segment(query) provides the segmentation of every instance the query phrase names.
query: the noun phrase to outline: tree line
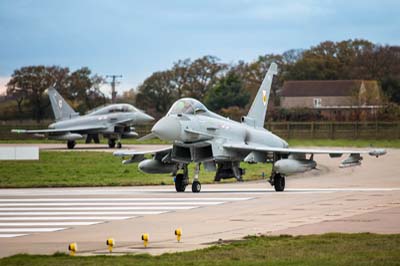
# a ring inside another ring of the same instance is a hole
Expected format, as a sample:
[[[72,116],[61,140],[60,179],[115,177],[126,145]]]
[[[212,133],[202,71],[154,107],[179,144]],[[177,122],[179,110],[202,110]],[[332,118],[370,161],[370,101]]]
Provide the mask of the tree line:
[[[323,80],[356,79],[378,80],[382,88],[387,102],[400,104],[400,46],[396,46],[375,44],[369,41],[356,39],[337,42],[326,41],[305,50],[297,49],[290,50],[280,54],[268,54],[260,56],[255,60],[251,62],[240,61],[233,64],[222,63],[216,56],[204,56],[195,60],[187,59],[177,61],[167,70],[155,72],[143,81],[139,86],[124,93],[118,100],[132,103],[155,117],[160,117],[166,113],[174,101],[183,97],[192,97],[204,102],[209,109],[233,118],[237,118],[246,113],[260,85],[271,62],[276,62],[279,67],[279,73],[272,86],[269,108],[271,119],[287,119],[290,112],[279,110],[279,92],[285,80]],[[67,68],[56,67],[33,66],[19,69],[15,71],[8,85],[7,93],[20,102],[26,101],[33,111],[32,115],[40,119],[44,109],[49,104],[43,98],[43,93],[46,88],[52,85],[81,111],[89,109],[97,105],[103,104],[109,100],[99,91],[99,86],[104,80],[100,75],[92,75],[88,67],[72,72]],[[295,110],[294,116],[297,120],[299,112]]]

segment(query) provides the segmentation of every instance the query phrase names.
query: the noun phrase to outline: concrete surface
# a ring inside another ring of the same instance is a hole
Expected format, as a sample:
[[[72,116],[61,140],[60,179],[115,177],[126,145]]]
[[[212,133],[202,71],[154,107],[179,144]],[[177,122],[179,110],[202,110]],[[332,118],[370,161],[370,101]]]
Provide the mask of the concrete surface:
[[[115,254],[122,254],[134,252],[147,252],[153,254],[189,250],[205,247],[219,240],[239,239],[247,235],[262,234],[316,234],[328,232],[355,232],[400,233],[400,150],[390,149],[387,155],[380,158],[365,156],[362,166],[342,169],[338,168],[341,159],[332,159],[324,155],[314,156],[319,165],[317,170],[288,178],[286,184],[287,188],[285,192],[277,193],[264,181],[224,184],[203,185],[202,192],[198,194],[191,193],[189,186],[186,193],[176,193],[172,186],[93,188],[1,189],[0,195],[0,256],[7,256],[18,253],[52,254],[57,251],[68,252],[67,247],[70,242],[78,242],[79,255],[107,254],[105,242],[108,237],[113,237],[116,242]],[[142,233],[148,233],[150,237],[149,247],[145,250],[140,239]],[[173,232],[178,227],[183,228],[182,242],[177,243]]]

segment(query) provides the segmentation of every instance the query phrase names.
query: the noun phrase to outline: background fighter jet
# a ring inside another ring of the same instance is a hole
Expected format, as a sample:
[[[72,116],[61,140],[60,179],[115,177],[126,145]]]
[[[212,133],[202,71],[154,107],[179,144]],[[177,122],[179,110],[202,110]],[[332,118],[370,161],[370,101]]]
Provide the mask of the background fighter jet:
[[[348,158],[342,161],[341,167],[359,165],[362,158],[359,154],[364,153],[377,157],[386,153],[386,150],[359,151],[345,150],[297,149],[289,148],[287,142],[265,129],[264,124],[270,90],[273,77],[277,72],[277,65],[272,63],[261,85],[247,116],[241,118],[241,122],[232,121],[210,111],[201,103],[194,99],[187,98],[181,99],[174,103],[167,115],[157,122],[152,129],[152,133],[147,138],[155,136],[165,140],[173,141],[173,145],[165,149],[144,152],[128,151],[118,151],[113,154],[117,156],[131,156],[131,159],[123,161],[123,164],[140,161],[138,166],[140,170],[149,173],[171,173],[175,176],[175,187],[178,192],[184,191],[189,182],[188,170],[187,165],[192,162],[196,163],[194,178],[192,185],[192,192],[199,192],[201,188],[199,177],[200,163],[203,163],[205,170],[216,172],[215,181],[227,178],[234,178],[241,180],[245,170],[240,167],[240,162],[257,163],[265,163],[269,162],[273,164],[272,172],[269,181],[276,191],[283,191],[285,187],[285,176],[295,173],[303,172],[316,168],[316,163],[313,159],[313,154],[328,154],[332,157],[340,157],[344,154],[349,154]],[[143,160],[146,153],[154,154],[152,159]]]
[[[99,134],[108,139],[108,144],[110,148],[114,148],[117,142],[117,147],[121,148],[120,138],[124,138],[137,137],[138,135],[131,126],[137,124],[148,122],[154,120],[152,117],[137,109],[131,105],[127,104],[113,104],[95,109],[85,115],[81,116],[73,110],[58,92],[53,88],[49,88],[48,93],[56,122],[49,125],[49,129],[35,130],[13,129],[12,132],[19,133],[25,133],[39,135],[48,135],[48,139],[66,140],[68,149],[73,149],[76,143],[76,140],[81,139],[86,135],[86,143],[90,143],[93,139],[94,143],[99,143]]]

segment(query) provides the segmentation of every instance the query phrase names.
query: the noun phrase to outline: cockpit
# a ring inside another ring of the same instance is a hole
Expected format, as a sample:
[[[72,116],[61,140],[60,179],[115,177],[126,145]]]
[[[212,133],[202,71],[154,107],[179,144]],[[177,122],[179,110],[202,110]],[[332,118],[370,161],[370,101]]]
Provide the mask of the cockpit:
[[[209,111],[207,109],[204,105],[198,101],[194,99],[190,98],[185,98],[177,101],[176,101],[170,109],[167,115],[176,114],[196,114],[205,113]]]
[[[127,104],[113,104],[111,105],[99,107],[91,111],[89,114],[94,115],[114,113],[137,112],[137,109],[131,105]]]

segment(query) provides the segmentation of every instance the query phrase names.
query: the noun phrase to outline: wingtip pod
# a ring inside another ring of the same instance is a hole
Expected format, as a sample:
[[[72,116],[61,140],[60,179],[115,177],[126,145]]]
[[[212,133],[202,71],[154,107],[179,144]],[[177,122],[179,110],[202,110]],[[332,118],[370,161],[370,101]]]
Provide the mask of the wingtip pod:
[[[24,129],[12,129],[11,132],[14,133],[21,134],[19,133],[24,133],[27,131]]]
[[[378,158],[380,156],[382,156],[386,154],[387,153],[385,149],[373,149],[375,150],[371,150],[369,153],[370,156],[374,156]]]
[[[113,154],[113,156],[121,157],[125,156],[125,153],[122,151],[114,151]]]

